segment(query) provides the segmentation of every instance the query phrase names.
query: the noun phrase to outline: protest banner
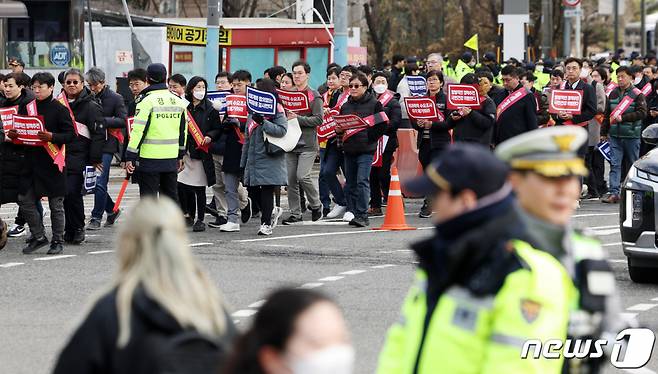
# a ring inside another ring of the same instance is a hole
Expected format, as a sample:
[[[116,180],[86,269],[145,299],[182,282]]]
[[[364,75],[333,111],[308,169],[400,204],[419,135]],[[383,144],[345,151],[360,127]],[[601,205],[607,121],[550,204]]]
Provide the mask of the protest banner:
[[[407,83],[412,96],[425,96],[427,93],[427,86],[426,79],[421,76],[406,76]]]
[[[295,112],[310,111],[310,105],[307,94],[303,92],[287,91],[277,89],[277,93],[280,101],[285,110]]]
[[[215,109],[221,114],[226,114],[226,97],[231,94],[231,91],[208,91],[207,96],[208,100],[212,102]]]
[[[450,110],[454,110],[467,107],[470,108],[480,108],[481,106],[479,93],[477,89],[474,85],[450,84],[447,88],[447,97],[446,108]]]
[[[430,120],[437,119],[438,117],[437,109],[434,100],[428,97],[406,97],[404,99],[405,105],[409,118],[417,120],[420,119],[426,119]]]
[[[333,116],[340,114],[337,110],[331,110],[325,112],[323,116],[323,121],[321,125],[317,127],[318,142],[322,143],[323,142],[331,139],[336,136],[335,129],[336,123]]]
[[[41,146],[45,143],[38,138],[38,133],[45,131],[42,117],[32,117],[13,115],[12,128],[18,132],[18,137],[12,141],[16,144],[19,144],[33,146]]]
[[[3,130],[7,131],[12,128],[13,116],[14,115],[18,114],[18,106],[11,106],[13,107],[1,108],[0,109],[0,120],[2,123]]]
[[[555,114],[559,113],[580,114],[583,97],[583,90],[553,90],[550,95],[549,108],[549,113]]]
[[[226,97],[226,113],[228,117],[239,118],[247,119],[248,115],[247,104],[247,100],[245,96],[232,94]]]
[[[347,115],[337,115],[333,117],[336,124],[341,126],[344,131],[348,130],[359,129],[364,128],[370,126],[363,119],[353,114]]]
[[[258,113],[262,115],[267,115],[272,116],[276,114],[276,96],[272,93],[256,89],[257,88],[247,87],[246,94],[247,106],[250,111],[254,113]]]

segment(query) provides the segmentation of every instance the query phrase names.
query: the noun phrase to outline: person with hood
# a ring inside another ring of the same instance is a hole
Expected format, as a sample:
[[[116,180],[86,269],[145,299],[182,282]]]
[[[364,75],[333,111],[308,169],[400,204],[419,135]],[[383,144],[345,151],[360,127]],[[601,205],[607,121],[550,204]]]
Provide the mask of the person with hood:
[[[64,241],[75,244],[81,244],[85,239],[85,214],[83,196],[86,192],[82,190],[85,183],[86,167],[92,165],[97,172],[103,173],[102,150],[108,135],[106,130],[101,106],[95,99],[92,92],[84,85],[84,77],[79,69],[71,69],[66,72],[64,90],[66,103],[71,111],[71,117],[77,137],[66,147],[67,181],[67,193],[64,200],[64,204],[66,219]]]
[[[417,140],[418,157],[423,168],[427,167],[432,161],[440,156],[442,152],[451,142],[450,128],[447,119],[448,115],[446,111],[446,96],[442,88],[444,83],[444,77],[442,73],[438,71],[432,71],[427,74],[427,85],[428,91],[427,96],[434,100],[439,117],[435,120],[427,120],[423,119],[413,122],[414,128],[418,131]],[[432,215],[431,196],[425,196],[423,205],[419,213],[419,218],[428,218]]]
[[[370,176],[370,208],[368,212],[368,216],[378,216],[383,215],[382,206],[386,204],[390,185],[391,173],[391,166],[394,160],[394,154],[398,146],[397,133],[401,120],[401,107],[399,101],[399,96],[394,92],[387,90],[388,86],[387,80],[389,74],[382,72],[377,72],[373,75],[372,84],[372,88],[376,95],[379,102],[384,106],[384,110],[389,120],[384,136],[387,140],[381,156],[382,158],[380,166],[373,165]]]
[[[433,236],[412,245],[418,261],[415,283],[410,289],[404,302],[399,322],[390,327],[384,346],[380,353],[377,374],[494,373],[560,374],[563,359],[522,358],[522,347],[526,340],[566,339],[571,294],[571,282],[565,269],[553,256],[534,248],[524,240],[525,228],[510,185],[506,181],[509,169],[504,162],[497,160],[487,148],[477,144],[456,143],[447,149],[441,158],[428,166],[424,175],[406,184],[405,188],[418,194],[431,194],[436,213],[432,218],[435,225]]]
[[[128,173],[132,173],[137,169],[139,174],[138,179],[140,196],[155,195],[165,195],[177,202],[177,174],[184,167],[182,159],[186,149],[187,129],[186,101],[169,92],[165,83],[167,74],[165,66],[159,63],[155,63],[148,66],[147,75],[150,85],[141,92],[137,100],[136,113],[126,152],[126,160],[125,167]]]
[[[113,212],[114,202],[107,192],[110,168],[114,155],[122,151],[126,137],[126,124],[127,111],[122,96],[111,90],[106,83],[105,73],[97,67],[93,67],[87,72],[85,77],[90,89],[102,107],[103,120],[107,133],[107,137],[102,148],[102,172],[98,175],[94,195],[94,207],[91,213],[91,219],[87,226],[87,230],[96,230],[100,229],[103,215],[107,213],[106,226],[112,226],[122,211]]]
[[[367,213],[370,191],[369,177],[374,156],[379,138],[384,134],[389,120],[384,110],[384,106],[377,99],[374,93],[368,90],[368,78],[362,73],[358,73],[349,80],[350,96],[345,104],[340,108],[340,115],[346,115],[351,114],[359,117],[367,123],[367,128],[351,129],[343,129],[339,123],[335,129],[337,136],[342,137],[345,168],[345,175],[348,188],[348,194],[347,198],[348,210],[354,214],[354,218],[348,224],[358,227],[364,227],[370,225]]]
[[[67,174],[66,167],[60,163],[64,145],[71,143],[75,138],[74,126],[70,114],[65,106],[52,97],[56,79],[49,73],[36,73],[30,82],[36,99],[30,103],[32,115],[37,115],[43,117],[44,131],[38,133],[39,140],[46,142],[45,146],[24,146],[25,162],[20,176],[18,202],[31,233],[26,247],[21,251],[25,254],[32,253],[49,243],[46,236],[42,216],[37,209],[37,203],[42,197],[47,196],[49,205],[52,228],[52,240],[47,254],[60,254],[63,250],[65,223],[64,198],[67,192]],[[16,130],[11,130],[6,133],[7,137],[13,140],[18,138],[19,134]],[[27,112],[18,114],[30,114]]]
[[[473,74],[469,73],[462,78],[461,84],[477,85],[481,104],[480,108],[464,108],[451,112],[448,118],[448,127],[453,128],[453,138],[455,142],[470,142],[479,143],[487,147],[490,146],[496,110],[493,100],[487,96],[488,84],[488,78],[483,77],[479,79]]]
[[[115,279],[95,302],[83,321],[77,328],[58,356],[53,374],[104,374],[194,373],[201,367],[204,373],[217,373],[236,333],[232,320],[215,284],[195,259],[190,248],[182,213],[173,201],[167,198],[146,197],[137,204],[122,227],[117,242],[118,264]]]
[[[207,82],[203,77],[195,76],[189,80],[185,89],[185,99],[190,103],[187,108],[190,119],[199,129],[203,138],[201,144],[197,144],[192,135],[188,130],[186,151],[183,157],[184,168],[178,175],[178,184],[182,187],[183,195],[179,197],[182,206],[187,209],[187,216],[193,224],[193,232],[205,231],[206,227],[204,222],[206,202],[206,187],[214,185],[216,180],[213,159],[207,148],[212,141],[218,140],[221,135],[221,130],[219,114],[207,97]],[[194,222],[195,212],[197,217]]]
[[[276,138],[280,138],[286,135],[288,125],[283,107],[278,106],[275,116],[266,116],[252,113],[247,120],[247,130],[245,136],[245,143],[242,149],[240,167],[244,172],[243,180],[246,186],[250,187],[261,210],[261,225],[257,234],[267,236],[271,234],[283,212],[282,208],[274,205],[274,198],[275,190],[287,183],[285,153],[282,149],[275,150],[273,145],[265,140],[265,135]],[[265,78],[257,82],[257,89],[276,95],[276,84],[273,80]]]

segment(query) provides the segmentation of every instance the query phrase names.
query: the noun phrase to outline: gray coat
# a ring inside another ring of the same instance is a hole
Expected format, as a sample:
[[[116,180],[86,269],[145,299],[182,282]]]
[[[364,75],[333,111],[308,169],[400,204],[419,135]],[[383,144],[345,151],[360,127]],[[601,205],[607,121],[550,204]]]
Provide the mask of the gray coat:
[[[244,177],[243,181],[246,186],[280,186],[287,185],[287,173],[285,155],[282,151],[278,156],[271,156],[266,153],[264,138],[264,133],[274,137],[283,137],[287,131],[287,120],[283,112],[278,112],[272,121],[265,119],[262,124],[255,128],[250,135],[248,129],[246,129],[245,142],[243,146],[240,167],[244,169]],[[251,124],[251,115],[248,116],[247,124]]]
[[[293,152],[299,153],[306,152],[317,152],[319,148],[317,138],[317,126],[321,126],[323,119],[323,100],[321,95],[316,91],[308,88],[306,88],[312,92],[314,99],[309,103],[310,105],[311,113],[300,115],[297,117],[302,133],[301,138],[306,144],[302,147],[296,148]]]

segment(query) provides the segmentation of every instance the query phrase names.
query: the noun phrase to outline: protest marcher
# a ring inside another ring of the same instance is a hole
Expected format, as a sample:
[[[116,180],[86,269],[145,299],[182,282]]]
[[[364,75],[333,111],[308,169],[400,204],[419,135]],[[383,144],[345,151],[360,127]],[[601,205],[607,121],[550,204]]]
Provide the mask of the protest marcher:
[[[432,194],[436,213],[433,218],[436,227],[433,236],[413,245],[419,261],[414,284],[409,291],[402,307],[402,315],[390,329],[379,359],[377,374],[410,373],[508,373],[557,374],[561,372],[563,359],[522,359],[521,352],[523,342],[529,339],[565,339],[572,295],[571,282],[564,267],[552,256],[535,249],[523,241],[524,227],[510,186],[506,181],[509,168],[486,148],[475,144],[458,143],[448,148],[440,159],[427,167],[425,175],[407,184],[407,190],[420,194]]]
[[[150,85],[141,92],[138,101],[136,114],[126,153],[126,169],[129,174],[137,170],[139,174],[138,179],[140,196],[155,195],[165,195],[177,202],[177,173],[182,171],[183,165],[182,158],[185,150],[187,134],[186,111],[187,104],[184,100],[169,92],[165,83],[167,73],[164,65],[157,63],[148,66],[147,75]]]
[[[588,128],[589,137],[588,138],[588,148],[585,160],[589,173],[585,180],[587,187],[587,193],[582,197],[586,199],[595,198],[599,198],[608,191],[604,178],[605,170],[605,159],[597,147],[601,140],[601,125],[603,122],[607,99],[603,82],[607,79],[607,73],[605,69],[597,68],[590,73],[593,87],[595,88],[597,103],[597,113],[593,119],[589,121]]]
[[[107,138],[102,148],[102,170],[96,179],[96,188],[94,192],[94,207],[91,213],[91,219],[87,225],[87,230],[95,230],[100,229],[103,215],[107,213],[106,226],[113,225],[122,211],[113,212],[114,202],[107,192],[111,164],[114,154],[121,152],[127,138],[126,123],[127,111],[122,97],[110,89],[105,80],[105,74],[101,69],[93,67],[86,73],[85,77],[90,89],[102,107],[104,126],[107,130]]]
[[[336,135],[342,137],[344,157],[346,182],[348,186],[347,198],[348,210],[354,214],[354,219],[349,222],[350,226],[363,227],[370,225],[367,214],[368,204],[370,197],[370,188],[369,179],[371,167],[379,138],[384,134],[388,121],[383,105],[378,101],[374,93],[368,90],[368,79],[363,73],[359,73],[350,80],[350,96],[348,100],[340,109],[340,115],[354,114],[367,123],[367,128],[349,129],[344,129],[340,124],[336,124]]]
[[[131,117],[135,116],[136,107],[137,103],[137,99],[142,92],[149,86],[149,83],[146,70],[141,68],[137,68],[128,72],[127,77],[128,77],[129,85],[130,90],[133,96],[133,100],[128,106],[128,116]]]
[[[282,77],[280,83],[280,89],[290,91],[294,90],[294,86],[293,77],[292,73],[285,73]]]
[[[66,169],[63,162],[65,156],[61,153],[64,145],[72,142],[75,138],[74,125],[67,108],[53,98],[55,79],[50,73],[36,73],[31,81],[31,86],[35,96],[36,111],[31,114],[43,116],[44,131],[39,131],[38,136],[41,141],[46,142],[45,146],[24,146],[25,158],[24,167],[20,177],[18,198],[19,206],[30,229],[31,236],[26,247],[21,251],[25,254],[31,253],[48,244],[42,217],[38,212],[36,201],[47,195],[52,227],[52,240],[48,254],[60,254],[63,250],[65,222],[64,203],[64,197],[67,191],[67,182]],[[13,140],[18,139],[18,131],[11,130],[5,135]],[[30,114],[26,112],[21,114]]]
[[[417,76],[420,74],[420,70],[416,62],[411,63],[407,63],[405,66],[405,75],[400,81],[397,86],[395,91],[399,94],[400,98],[401,112],[402,117],[401,121],[400,128],[411,128],[411,122],[408,116],[404,102],[404,98],[412,96],[409,87],[407,79],[408,76]]]
[[[647,113],[647,106],[645,97],[640,90],[633,86],[633,78],[629,67],[621,66],[617,70],[618,87],[614,88],[609,95],[606,107],[605,116],[601,131],[602,140],[606,140],[610,143],[611,155],[611,166],[609,178],[609,193],[600,200],[605,203],[619,203],[620,182],[624,177],[622,173],[622,162],[624,158],[631,166],[639,157],[642,122]]]
[[[284,76],[286,75],[286,69],[282,66],[280,66],[276,65],[278,66],[273,66],[269,68],[265,71],[264,78],[268,78],[273,80],[275,83],[279,84]]]
[[[310,65],[304,61],[296,61],[292,68],[296,91],[306,93],[311,110],[297,113],[289,111],[286,113],[288,120],[297,119],[302,132],[301,139],[302,144],[286,155],[288,178],[288,196],[290,216],[281,222],[286,225],[302,222],[302,208],[300,198],[300,186],[303,190],[312,214],[312,221],[318,221],[322,216],[322,205],[319,199],[319,193],[311,177],[312,167],[318,151],[317,126],[321,125],[323,120],[323,100],[319,93],[308,86],[311,69]]]
[[[442,73],[438,71],[431,71],[426,75],[428,92],[427,95],[435,102],[439,118],[434,120],[422,119],[414,122],[414,128],[418,129],[417,144],[420,164],[425,168],[435,159],[439,157],[442,152],[451,142],[451,137],[447,118],[448,114],[446,110],[446,95],[442,89],[444,82],[444,78]],[[425,196],[424,202],[419,213],[419,218],[430,218],[432,211],[431,196]]]
[[[581,60],[572,57],[565,60],[565,80],[563,89],[570,90],[578,90],[583,92],[583,96],[579,114],[559,113],[553,117],[557,125],[576,125],[587,129],[588,123],[597,114],[597,99],[595,89],[581,78],[583,64]],[[585,156],[586,148],[581,149],[581,156]]]
[[[190,103],[187,107],[190,117],[191,124],[200,130],[199,139],[197,139],[188,130],[186,151],[183,157],[184,169],[178,174],[179,196],[182,207],[187,210],[188,224],[193,222],[193,232],[205,231],[206,226],[204,222],[206,202],[206,187],[214,185],[216,180],[213,160],[208,151],[209,143],[220,138],[221,132],[219,114],[207,97],[207,81],[201,77],[195,76],[190,79],[185,90],[185,99]]]
[[[77,328],[57,359],[53,374],[127,373],[143,374],[168,372],[185,373],[199,372],[217,373],[236,333],[232,320],[214,283],[194,258],[190,248],[181,212],[172,200],[149,197],[140,201],[122,227],[117,246],[118,267],[115,279],[94,303],[84,320]]]
[[[264,116],[260,114],[250,114],[247,123],[247,129],[240,163],[240,167],[244,172],[244,184],[256,192],[252,197],[258,200],[258,204],[261,210],[261,225],[258,231],[258,235],[271,235],[273,230],[277,225],[278,220],[283,213],[282,208],[274,206],[274,191],[287,183],[287,175],[285,153],[282,149],[272,150],[273,145],[269,144],[265,141],[265,134],[272,137],[279,138],[285,136],[287,129],[287,121],[282,107],[278,104],[275,116]],[[257,89],[272,93],[276,96],[276,86],[273,80],[265,78],[257,83]]]
[[[389,120],[384,135],[387,139],[386,143],[381,155],[381,166],[373,165],[370,176],[370,207],[368,211],[368,216],[379,216],[383,214],[381,207],[386,205],[389,191],[391,175],[391,166],[393,162],[394,153],[398,146],[397,131],[400,125],[401,117],[401,108],[398,94],[388,90],[388,74],[383,72],[378,72],[373,75],[372,88],[376,95],[379,102],[384,106],[384,110]]]
[[[396,92],[399,83],[405,74],[405,56],[398,54],[392,55],[391,64],[391,72],[390,70],[391,75],[389,83],[389,90]]]
[[[251,327],[237,340],[235,350],[221,374],[280,374],[284,373],[351,374],[353,370],[355,355],[344,318],[337,304],[326,296],[313,290],[293,289],[280,289],[271,294],[255,316]]]
[[[215,89],[218,91],[227,91],[231,90],[231,75],[229,72],[225,71],[221,71],[216,75],[215,80]]]
[[[167,81],[169,91],[181,98],[185,97],[187,81],[183,75],[179,74],[173,74]]]
[[[492,73],[488,73],[489,77],[482,77],[478,80],[475,74],[469,73],[464,76],[460,83],[465,84],[477,85],[481,104],[479,108],[472,109],[467,107],[451,112],[448,118],[448,127],[453,129],[453,138],[455,142],[473,142],[482,144],[489,147],[491,143],[492,134],[496,111],[495,105],[492,99],[487,96],[488,83]]]
[[[537,127],[536,103],[534,97],[520,82],[520,70],[511,65],[506,65],[501,71],[503,84],[505,88],[504,96],[498,98],[498,102],[496,118],[493,134],[493,144],[496,145],[506,140],[522,133],[536,129]]]
[[[64,98],[67,102],[77,136],[66,147],[66,168],[67,180],[66,187],[67,191],[64,201],[66,220],[64,239],[67,243],[80,244],[85,240],[85,215],[83,195],[85,194],[84,187],[88,172],[87,167],[93,166],[92,174],[97,171],[103,174],[103,149],[108,135],[105,125],[102,107],[95,99],[92,92],[84,85],[84,77],[79,69],[69,69],[65,75]]]
[[[10,68],[11,69],[11,73],[16,73],[21,74],[19,73],[24,73],[25,63],[20,58],[16,57],[10,57],[7,64]]]
[[[534,97],[536,102],[536,108],[537,120],[538,126],[545,126],[549,122],[550,118],[548,111],[549,104],[547,95],[544,95],[542,91],[535,88],[537,79],[534,73],[529,71],[522,75],[520,81],[523,86],[530,91]]]

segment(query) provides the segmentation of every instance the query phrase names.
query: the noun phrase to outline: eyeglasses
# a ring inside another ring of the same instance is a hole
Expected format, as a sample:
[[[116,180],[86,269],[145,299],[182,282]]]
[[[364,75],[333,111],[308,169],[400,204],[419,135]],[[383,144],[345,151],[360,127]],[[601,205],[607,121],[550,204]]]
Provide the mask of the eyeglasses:
[[[15,67],[20,66],[20,65],[16,63],[12,63],[8,65],[11,67]]]
[[[77,80],[69,80],[64,83],[67,85],[78,85],[80,82]]]
[[[363,86],[364,85],[359,85],[351,84],[347,87],[354,89],[358,88]]]

